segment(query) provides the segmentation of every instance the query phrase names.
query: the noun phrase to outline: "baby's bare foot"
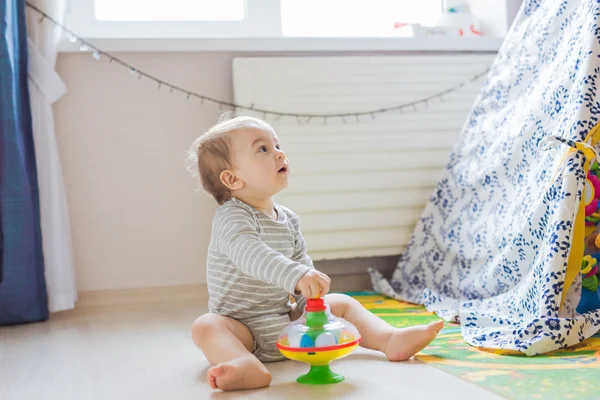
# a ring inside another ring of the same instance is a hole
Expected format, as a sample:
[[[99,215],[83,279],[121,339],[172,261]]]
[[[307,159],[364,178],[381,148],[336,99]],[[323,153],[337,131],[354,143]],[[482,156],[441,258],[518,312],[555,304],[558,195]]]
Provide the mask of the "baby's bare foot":
[[[409,328],[395,329],[384,349],[384,352],[390,361],[404,361],[409,359],[415,354],[424,348],[433,341],[444,325],[444,321],[441,320],[432,322],[427,325],[414,326]]]
[[[214,389],[220,389],[224,391],[228,391],[246,389],[254,389],[268,386],[271,381],[271,375],[264,365],[253,356],[244,356],[225,363],[221,363],[210,368],[207,373],[207,378],[210,386]]]

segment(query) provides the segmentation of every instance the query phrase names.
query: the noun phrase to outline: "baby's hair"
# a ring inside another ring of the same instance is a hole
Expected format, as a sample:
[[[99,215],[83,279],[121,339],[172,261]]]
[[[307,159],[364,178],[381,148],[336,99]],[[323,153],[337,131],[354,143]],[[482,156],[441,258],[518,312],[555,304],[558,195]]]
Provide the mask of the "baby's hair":
[[[230,133],[240,129],[254,128],[273,133],[273,128],[265,122],[259,119],[247,116],[233,117],[233,113],[228,112],[222,115],[214,126],[194,141],[189,151],[186,164],[188,169],[195,178],[199,178],[204,189],[221,205],[232,197],[231,191],[221,182],[220,176],[222,171],[233,168],[233,163],[230,152],[231,148]]]

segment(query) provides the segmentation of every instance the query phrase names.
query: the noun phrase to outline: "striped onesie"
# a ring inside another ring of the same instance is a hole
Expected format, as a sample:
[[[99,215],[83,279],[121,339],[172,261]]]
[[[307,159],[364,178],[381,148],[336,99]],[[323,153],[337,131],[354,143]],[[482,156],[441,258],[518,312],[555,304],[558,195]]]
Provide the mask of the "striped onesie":
[[[290,294],[294,297],[301,312],[306,300],[300,295],[295,294],[296,285],[301,278],[313,265],[307,254],[304,240],[299,228],[299,219],[291,210],[279,205],[274,206],[278,216],[276,221],[234,197],[219,207],[213,220],[211,240],[208,251],[207,278],[209,297],[209,312],[233,318],[243,323],[254,336],[254,355],[262,362],[280,361],[284,358],[276,347],[276,341],[280,332],[290,321],[289,313],[291,309]]]

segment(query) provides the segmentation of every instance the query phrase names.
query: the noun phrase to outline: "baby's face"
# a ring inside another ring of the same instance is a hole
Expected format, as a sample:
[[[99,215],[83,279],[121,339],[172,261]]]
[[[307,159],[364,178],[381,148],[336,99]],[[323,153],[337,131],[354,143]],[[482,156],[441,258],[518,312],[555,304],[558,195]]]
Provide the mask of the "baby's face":
[[[287,187],[290,170],[288,161],[284,152],[280,149],[279,141],[275,133],[253,128],[237,130],[231,134],[231,152],[235,174],[244,182],[244,186],[240,191],[240,195],[264,198],[272,196]]]

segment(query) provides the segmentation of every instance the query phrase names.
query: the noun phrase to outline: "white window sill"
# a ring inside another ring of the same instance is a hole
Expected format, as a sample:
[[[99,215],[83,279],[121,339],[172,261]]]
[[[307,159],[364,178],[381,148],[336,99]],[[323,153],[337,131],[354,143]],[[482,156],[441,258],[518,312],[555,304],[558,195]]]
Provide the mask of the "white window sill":
[[[393,38],[122,38],[108,38],[88,39],[90,43],[107,52],[372,52],[497,52],[504,39],[491,37],[417,38],[409,38],[395,37]],[[79,46],[64,39],[59,45],[59,52],[79,52]]]

